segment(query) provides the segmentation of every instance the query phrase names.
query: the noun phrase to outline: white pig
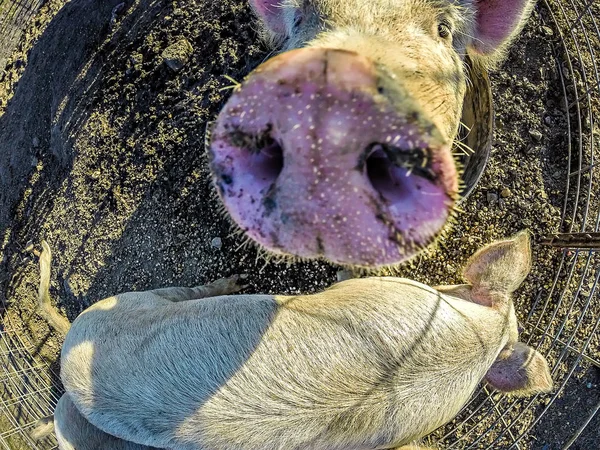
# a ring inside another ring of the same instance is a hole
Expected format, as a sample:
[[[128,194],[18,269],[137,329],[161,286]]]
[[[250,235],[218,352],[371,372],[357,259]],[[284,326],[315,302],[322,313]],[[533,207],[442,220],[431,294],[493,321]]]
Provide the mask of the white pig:
[[[102,300],[83,312],[72,324],[62,348],[61,377],[69,399],[89,424],[111,435],[140,445],[177,450],[268,450],[284,449],[329,450],[388,449],[406,446],[454,418],[483,379],[497,390],[523,395],[550,391],[552,383],[547,363],[542,354],[518,341],[517,321],[511,296],[531,270],[529,235],[520,232],[516,237],[486,246],[472,257],[463,271],[465,285],[432,288],[411,280],[396,278],[368,278],[343,281],[318,294],[294,296],[250,295],[225,295],[239,289],[239,278],[222,280],[204,287],[163,289],[122,294]],[[49,247],[44,243],[42,269],[49,269]],[[40,295],[43,309],[50,311],[47,295]],[[47,287],[48,274],[42,273],[42,293]]]

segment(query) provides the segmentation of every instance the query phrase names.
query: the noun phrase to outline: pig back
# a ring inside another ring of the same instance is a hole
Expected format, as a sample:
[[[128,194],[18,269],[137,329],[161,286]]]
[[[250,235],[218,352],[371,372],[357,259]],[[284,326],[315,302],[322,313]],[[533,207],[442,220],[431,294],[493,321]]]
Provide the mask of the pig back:
[[[278,298],[280,309],[263,342],[243,370],[231,378],[223,390],[185,424],[191,430],[205,424],[210,448],[274,449],[279,448],[327,449],[382,448],[409,443],[449,421],[466,402],[507,341],[507,318],[494,309],[441,294],[429,287],[412,281],[394,278],[369,278],[341,283],[320,294],[308,297]],[[223,432],[222,420],[236,424]],[[237,402],[237,408],[226,408],[233,402]],[[206,426],[210,418],[214,419],[211,426]]]
[[[371,448],[407,442],[441,425],[458,412],[505,344],[501,314],[489,308],[442,295],[427,286],[405,280],[386,278],[371,278],[340,283],[325,292],[311,296],[289,297],[247,296],[223,297],[180,303],[159,303],[157,308],[140,311],[128,311],[120,329],[110,324],[110,318],[92,323],[95,334],[70,342],[63,357],[64,383],[74,402],[91,423],[110,434],[147,445],[177,449],[200,449]],[[93,357],[86,363],[77,355],[85,350]],[[87,329],[83,321],[76,328]]]

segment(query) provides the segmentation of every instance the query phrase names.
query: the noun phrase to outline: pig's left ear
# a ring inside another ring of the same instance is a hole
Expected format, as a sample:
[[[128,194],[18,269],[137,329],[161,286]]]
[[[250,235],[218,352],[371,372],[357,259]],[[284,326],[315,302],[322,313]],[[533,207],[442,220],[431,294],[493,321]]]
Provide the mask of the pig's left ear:
[[[255,13],[263,22],[275,39],[284,39],[287,34],[287,29],[285,21],[285,10],[282,6],[283,0],[250,0],[250,3]]]
[[[489,59],[492,63],[501,58],[506,48],[523,27],[535,4],[535,0],[476,0],[474,4],[476,9],[476,26],[473,40],[469,47],[470,53],[474,56],[483,57],[484,60]]]
[[[509,393],[520,396],[525,396],[545,392],[549,392],[552,388],[552,380],[548,364],[544,356],[534,349],[522,343],[518,342],[513,345],[503,350],[498,358],[490,368],[485,377],[487,382],[494,388],[500,391]]]

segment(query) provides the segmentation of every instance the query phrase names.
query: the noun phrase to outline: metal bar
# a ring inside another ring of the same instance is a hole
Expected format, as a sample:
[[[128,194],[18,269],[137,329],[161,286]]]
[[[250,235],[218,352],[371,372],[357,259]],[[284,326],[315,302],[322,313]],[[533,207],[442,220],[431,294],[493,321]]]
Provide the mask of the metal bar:
[[[559,339],[555,341],[562,345],[570,352],[579,355],[581,355],[584,360],[589,363],[599,368],[600,368],[600,361],[588,356],[575,348],[571,346],[566,344],[563,340]],[[533,326],[532,328],[537,331],[539,331],[543,333],[543,329],[539,327]],[[544,337],[551,338],[553,337],[546,335],[541,336]]]
[[[575,442],[578,439],[585,429],[591,422],[600,409],[600,402],[599,402],[584,423],[577,431],[573,437],[569,440],[562,450],[568,450]]]
[[[553,247],[577,249],[590,250],[600,250],[600,232],[590,232],[588,233],[557,233],[542,239],[541,244]]]

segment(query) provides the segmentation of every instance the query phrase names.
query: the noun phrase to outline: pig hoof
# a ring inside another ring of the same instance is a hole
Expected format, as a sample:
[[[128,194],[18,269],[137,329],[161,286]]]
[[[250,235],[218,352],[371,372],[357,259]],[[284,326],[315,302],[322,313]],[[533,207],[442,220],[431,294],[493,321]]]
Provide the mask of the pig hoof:
[[[248,282],[248,275],[244,274],[238,275],[237,274],[230,277],[219,279],[211,284],[219,293],[218,295],[227,295],[236,293],[248,287],[247,280]]]
[[[318,49],[303,49],[283,54],[260,66],[231,98],[219,116],[212,131],[209,155],[213,180],[230,215],[249,237],[273,253],[308,258],[323,258],[335,263],[354,266],[378,266],[398,263],[413,256],[437,237],[450,217],[458,190],[458,176],[449,145],[442,141],[436,128],[415,110],[401,110],[378,89],[376,68],[368,59],[350,52]]]

